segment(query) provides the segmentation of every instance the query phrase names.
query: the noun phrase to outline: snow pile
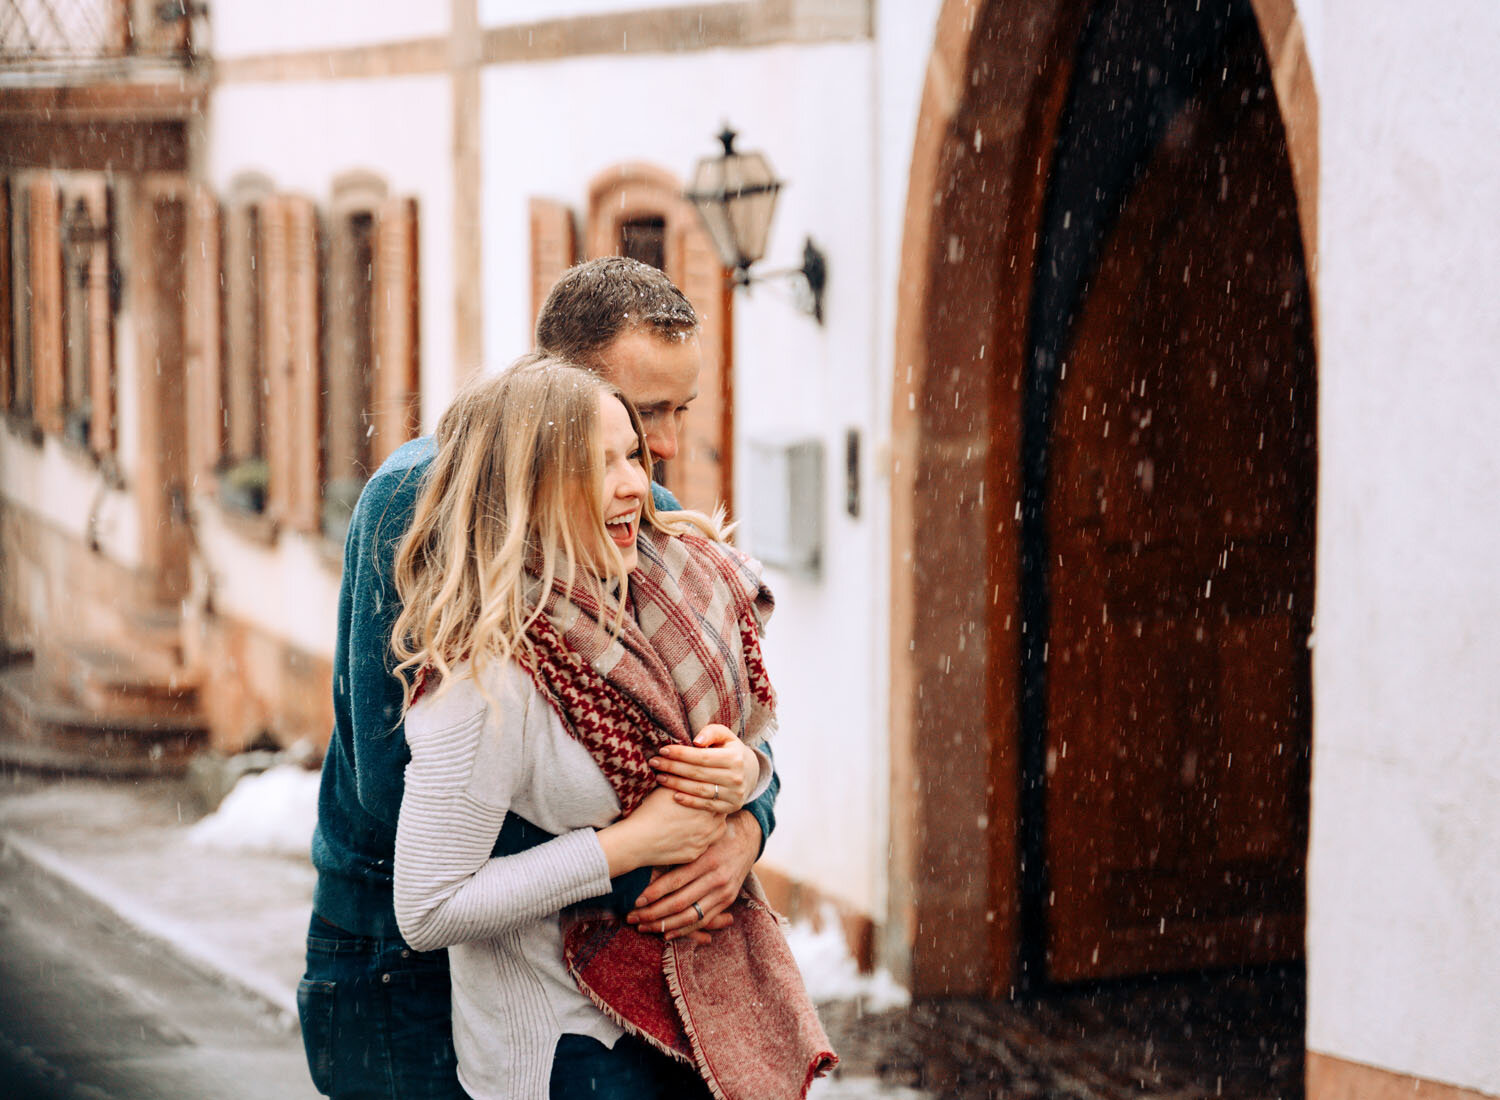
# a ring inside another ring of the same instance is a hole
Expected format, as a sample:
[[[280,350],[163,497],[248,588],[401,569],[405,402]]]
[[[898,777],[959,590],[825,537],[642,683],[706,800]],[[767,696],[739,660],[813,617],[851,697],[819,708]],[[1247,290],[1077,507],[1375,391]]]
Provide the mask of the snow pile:
[[[283,764],[257,775],[248,775],[238,781],[217,811],[190,827],[187,840],[195,846],[226,852],[248,852],[307,857],[316,820],[320,773]]]
[[[816,1002],[840,1000],[860,1000],[866,1012],[878,1012],[906,1007],[910,1001],[909,993],[896,982],[887,970],[882,969],[871,975],[861,974],[845,940],[836,911],[829,905],[820,914],[821,931],[809,922],[798,922],[787,930],[786,937],[812,999]]]

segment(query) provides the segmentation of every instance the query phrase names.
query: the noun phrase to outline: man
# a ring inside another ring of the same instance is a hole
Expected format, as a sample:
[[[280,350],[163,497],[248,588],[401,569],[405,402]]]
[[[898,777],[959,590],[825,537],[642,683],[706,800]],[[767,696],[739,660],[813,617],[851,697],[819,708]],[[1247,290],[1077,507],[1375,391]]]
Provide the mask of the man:
[[[426,437],[401,446],[371,478],[358,501],[346,541],[334,669],[335,729],[325,758],[312,854],[318,877],[308,944],[307,974],[299,985],[298,1002],[310,1070],[318,1090],[333,1097],[460,1097],[451,1038],[449,977],[445,952],[419,953],[407,948],[396,926],[391,892],[394,843],[408,754],[401,724],[401,688],[390,672],[389,639],[399,608],[390,570],[436,448]],[[697,318],[687,298],[658,270],[629,259],[609,258],[581,264],[563,275],[542,307],[536,333],[538,348],[594,370],[617,385],[640,409],[649,448],[657,462],[676,457],[682,420],[696,395],[701,364]],[[723,911],[732,902],[772,829],[779,781],[776,777],[762,798],[729,817],[723,838],[691,864],[669,870],[651,883],[648,871],[616,880],[610,902],[646,931],[703,937],[728,923]],[[515,854],[548,838],[546,833],[511,815],[495,847],[495,855]],[[652,486],[657,508],[679,508],[669,492]]]

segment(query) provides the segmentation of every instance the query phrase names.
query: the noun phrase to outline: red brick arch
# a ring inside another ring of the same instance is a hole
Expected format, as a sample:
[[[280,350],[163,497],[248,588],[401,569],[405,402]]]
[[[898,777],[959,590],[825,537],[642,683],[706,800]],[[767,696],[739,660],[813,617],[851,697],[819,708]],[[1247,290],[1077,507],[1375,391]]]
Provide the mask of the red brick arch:
[[[703,366],[692,414],[685,423],[679,456],[666,466],[666,484],[686,506],[710,512],[720,505],[733,512],[733,369],[732,284],[693,205],[683,197],[683,184],[667,170],[646,163],[629,162],[609,168],[590,181],[586,247],[589,258],[614,254],[619,250],[621,226],[638,216],[659,217],[665,222],[664,269],[692,303],[699,316]]]
[[[1083,0],[946,0],[940,12],[924,89],[909,180],[901,265],[892,415],[891,761],[892,835],[891,887],[883,955],[920,995],[994,995],[1008,992],[1017,954],[1017,689],[1020,585],[1018,531],[1020,396],[1034,238],[1041,216],[1048,156],[1070,75],[1072,50],[1089,5]],[[1294,0],[1252,0],[1274,76],[1290,150],[1308,271],[1316,274],[1317,100]]]

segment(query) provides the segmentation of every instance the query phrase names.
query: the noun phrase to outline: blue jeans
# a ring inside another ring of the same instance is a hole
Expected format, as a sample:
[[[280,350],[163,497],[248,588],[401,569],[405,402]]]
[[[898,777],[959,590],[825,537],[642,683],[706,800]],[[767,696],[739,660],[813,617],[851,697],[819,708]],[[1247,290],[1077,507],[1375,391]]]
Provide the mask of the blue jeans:
[[[451,989],[446,951],[422,953],[409,949],[400,939],[376,939],[349,934],[313,915],[307,941],[307,969],[297,994],[304,1044],[314,1085],[323,1094],[339,1100],[461,1100],[466,1096],[457,1079],[451,1029]]]
[[[556,1046],[550,1081],[550,1100],[711,1100],[711,1093],[696,1071],[626,1034],[611,1049],[592,1037],[564,1033]]]

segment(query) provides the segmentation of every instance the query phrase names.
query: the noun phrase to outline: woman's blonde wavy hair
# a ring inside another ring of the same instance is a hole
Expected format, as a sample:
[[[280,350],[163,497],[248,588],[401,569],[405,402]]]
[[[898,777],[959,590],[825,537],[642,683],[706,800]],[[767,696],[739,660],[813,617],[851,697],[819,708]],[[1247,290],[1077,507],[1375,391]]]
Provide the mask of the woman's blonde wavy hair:
[[[530,648],[527,630],[542,613],[542,600],[560,578],[569,591],[580,584],[604,606],[615,605],[618,630],[628,581],[622,556],[604,527],[602,491],[604,463],[599,420],[599,395],[618,397],[629,414],[648,479],[652,463],[638,413],[616,386],[595,374],[555,357],[532,352],[498,375],[480,377],[464,387],[437,424],[437,451],[410,527],[396,554],[393,579],[403,606],[393,631],[392,645],[403,686],[403,714],[411,705],[419,677],[427,677],[426,691],[441,692],[455,679],[455,665],[470,660],[472,669]],[[672,534],[694,531],[716,539],[724,537],[721,518],[688,511],[657,513],[650,492],[645,493],[641,524]],[[605,596],[618,581],[619,599]]]

